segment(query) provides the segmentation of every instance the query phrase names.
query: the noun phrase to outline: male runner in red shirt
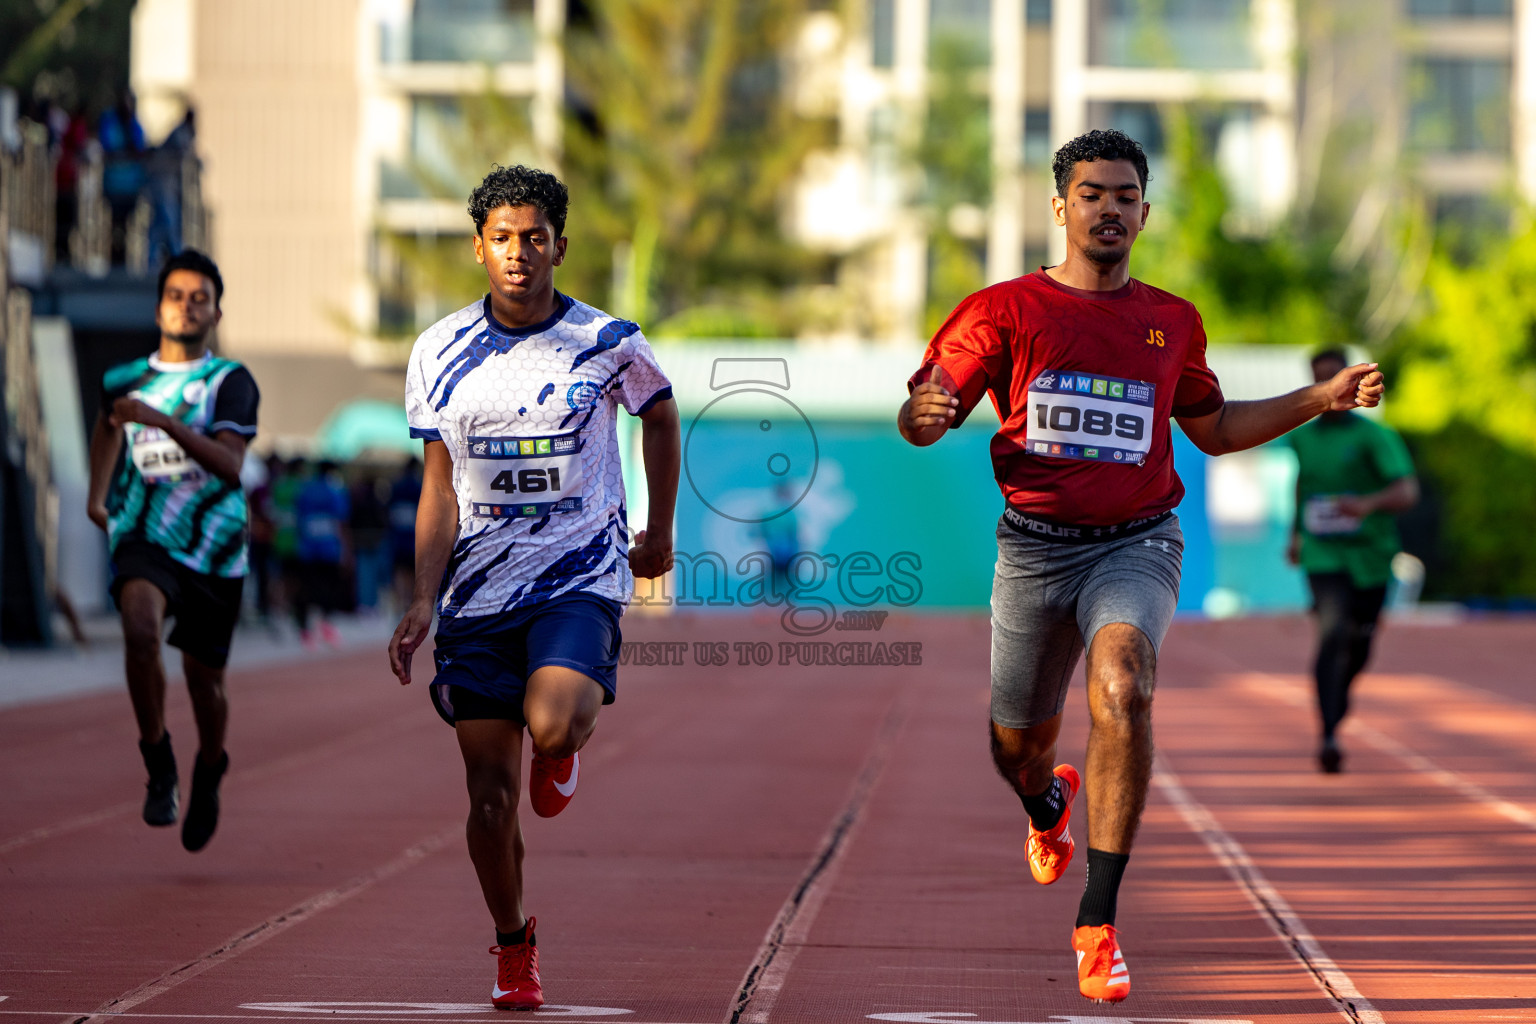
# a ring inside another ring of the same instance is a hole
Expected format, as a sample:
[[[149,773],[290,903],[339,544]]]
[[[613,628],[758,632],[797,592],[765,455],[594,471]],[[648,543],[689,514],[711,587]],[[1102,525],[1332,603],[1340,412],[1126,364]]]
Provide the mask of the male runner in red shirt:
[[[1067,827],[1080,776],[1070,765],[1053,766],[1068,681],[1085,647],[1091,724],[1086,763],[1089,833],[1087,880],[1072,938],[1082,995],[1099,1002],[1119,1002],[1129,994],[1129,978],[1114,928],[1117,891],[1145,802],[1152,766],[1151,707],[1158,651],[1177,604],[1183,540],[1174,509],[1185,492],[1173,468],[1170,416],[1203,452],[1216,455],[1255,447],[1326,411],[1377,405],[1384,386],[1374,363],[1348,367],[1327,381],[1261,402],[1227,402],[1205,359],[1206,340],[1200,316],[1191,303],[1129,277],[1129,255],[1148,214],[1146,157],[1137,142],[1117,131],[1092,131],[1062,146],[1053,159],[1055,223],[1067,231],[1068,253],[1063,263],[977,292],[960,303],[932,340],[897,420],[902,437],[917,446],[932,445],[989,394],[1003,424],[991,443],[992,462],[1005,499],[992,601],[991,744],[995,766],[1019,795],[1030,820],[1027,854],[1034,879],[1049,885],[1064,872],[1075,847]]]

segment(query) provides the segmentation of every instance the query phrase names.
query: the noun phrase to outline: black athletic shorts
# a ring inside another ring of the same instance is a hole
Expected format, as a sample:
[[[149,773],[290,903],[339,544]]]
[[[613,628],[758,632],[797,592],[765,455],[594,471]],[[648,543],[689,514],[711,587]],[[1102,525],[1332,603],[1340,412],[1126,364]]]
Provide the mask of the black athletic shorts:
[[[224,577],[199,573],[179,563],[158,545],[142,541],[124,540],[113,552],[111,558],[112,573],[111,594],[120,609],[122,588],[129,579],[144,579],[158,588],[167,598],[167,617],[173,617],[176,623],[166,642],[211,668],[223,668],[227,663],[232,636],[240,614],[244,577]]]

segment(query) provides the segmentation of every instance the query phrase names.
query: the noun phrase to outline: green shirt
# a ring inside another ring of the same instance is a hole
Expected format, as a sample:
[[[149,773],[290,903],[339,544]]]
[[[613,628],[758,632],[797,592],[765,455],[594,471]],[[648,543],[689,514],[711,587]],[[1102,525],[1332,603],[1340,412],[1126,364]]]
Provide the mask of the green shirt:
[[[140,424],[126,424],[124,429],[126,450],[108,498],[109,542],[114,552],[124,540],[144,541],[163,548],[178,562],[199,573],[227,577],[245,576],[247,568],[247,503],[241,487],[221,480],[206,471],[163,431]],[[109,413],[116,398],[133,397],[209,436],[229,429],[249,439],[255,435],[259,394],[250,373],[238,362],[209,355],[188,363],[162,363],[155,355],[111,368],[103,377],[103,411]]]
[[[1357,587],[1383,586],[1391,579],[1391,560],[1401,547],[1394,515],[1378,511],[1359,519],[1341,515],[1332,501],[1336,496],[1372,493],[1415,473],[1412,461],[1400,436],[1388,427],[1350,411],[1338,417],[1320,416],[1293,431],[1285,438],[1296,453],[1299,462],[1297,523],[1300,537],[1300,564],[1308,574],[1348,572]]]

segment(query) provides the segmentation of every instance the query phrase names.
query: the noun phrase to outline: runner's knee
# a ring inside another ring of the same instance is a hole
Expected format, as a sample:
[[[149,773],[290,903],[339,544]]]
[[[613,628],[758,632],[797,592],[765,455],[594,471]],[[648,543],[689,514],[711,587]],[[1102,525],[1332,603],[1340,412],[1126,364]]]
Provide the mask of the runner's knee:
[[[1055,744],[1057,730],[1050,727],[1052,723],[1046,723],[1022,729],[1016,729],[999,725],[995,722],[989,722],[990,750],[995,764],[1002,770],[1016,770],[1048,754]]]
[[[560,758],[569,756],[580,749],[590,729],[580,729],[577,724],[567,719],[554,716],[542,718],[536,715],[529,715],[528,730],[536,752],[545,756]]]
[[[1153,684],[1150,667],[1137,651],[1123,650],[1110,657],[1097,661],[1090,673],[1089,680],[1091,691],[1090,712],[1095,724],[1105,725],[1130,722],[1150,714]]]
[[[519,795],[519,786],[517,777],[506,770],[486,768],[470,772],[468,779],[472,823],[486,830],[499,831],[514,827]]]
[[[143,613],[124,613],[123,620],[125,650],[128,657],[133,660],[145,659],[158,657],[161,640],[159,624],[153,615]]]

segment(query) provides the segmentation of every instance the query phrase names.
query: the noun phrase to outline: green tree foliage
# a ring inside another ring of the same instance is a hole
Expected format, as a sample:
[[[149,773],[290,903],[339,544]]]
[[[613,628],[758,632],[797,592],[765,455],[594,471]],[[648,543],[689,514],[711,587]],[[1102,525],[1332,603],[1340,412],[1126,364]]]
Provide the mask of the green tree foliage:
[[[67,107],[100,109],[110,106],[128,83],[130,24],[133,0],[12,0],[0,4],[0,84],[12,86],[24,95],[39,94],[51,96]]]
[[[976,88],[976,75],[985,73],[986,54],[973,41],[962,36],[938,36],[932,44],[928,102],[922,133],[911,158],[922,171],[919,205],[925,210],[929,224],[929,283],[925,314],[925,331],[931,336],[960,301],[985,285],[984,258],[980,242],[957,234],[952,225],[955,210],[985,211],[991,199],[990,127],[987,96]]]
[[[791,107],[783,81],[783,57],[808,5],[802,0],[589,0],[590,25],[573,25],[567,35],[567,72],[574,101],[566,126],[563,172],[572,190],[571,252],[564,273],[571,287],[608,298],[614,312],[644,322],[653,335],[781,335],[794,334],[801,290],[828,272],[828,264],[788,241],[784,228],[790,186],[808,150],[830,137],[831,125],[802,117]]]
[[[1426,276],[1422,311],[1391,347],[1385,363],[1394,385],[1389,420],[1406,434],[1439,506],[1440,556],[1428,583],[1441,597],[1506,597],[1536,595],[1536,546],[1530,528],[1536,503],[1536,225],[1529,224],[1511,237],[1485,236],[1477,259],[1465,265],[1447,252],[1436,253]]]
[[[1295,217],[1263,233],[1244,231],[1212,155],[1210,136],[1201,110],[1173,106],[1162,112],[1174,182],[1150,182],[1147,192],[1152,208],[1146,233],[1138,240],[1134,270],[1136,277],[1190,299],[1201,310],[1211,342],[1227,344],[1281,344],[1318,346],[1357,343],[1366,337],[1368,273],[1335,260],[1338,234]]]
[[[795,114],[782,83],[783,55],[808,5],[802,0],[589,0],[563,34],[568,95],[557,172],[570,188],[569,248],[557,282],[565,290],[643,324],[651,336],[778,337],[793,335],[807,309],[807,288],[830,273],[830,264],[789,242],[784,231],[789,188],[806,152],[829,137],[831,126]],[[493,163],[537,163],[526,101],[497,95],[488,88],[482,95],[461,99],[432,166],[415,163],[409,170],[421,194],[461,202]],[[466,258],[468,239],[381,232],[393,271],[381,275],[381,334],[404,336],[484,290],[483,271]]]

